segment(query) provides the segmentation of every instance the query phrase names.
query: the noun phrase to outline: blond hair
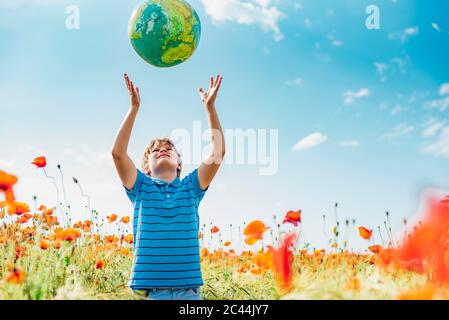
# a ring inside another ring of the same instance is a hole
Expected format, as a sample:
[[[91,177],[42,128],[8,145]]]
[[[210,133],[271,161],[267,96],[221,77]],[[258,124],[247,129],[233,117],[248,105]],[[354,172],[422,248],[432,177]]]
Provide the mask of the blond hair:
[[[177,168],[177,175],[179,178],[181,174],[182,164],[181,155],[178,151],[172,140],[168,138],[164,137],[160,138],[156,138],[150,141],[150,142],[145,149],[143,154],[142,163],[142,170],[146,172],[146,168],[148,165],[148,158],[154,149],[156,145],[160,144],[164,144],[169,146],[174,149],[177,154],[178,158],[178,164],[181,164],[180,168]]]

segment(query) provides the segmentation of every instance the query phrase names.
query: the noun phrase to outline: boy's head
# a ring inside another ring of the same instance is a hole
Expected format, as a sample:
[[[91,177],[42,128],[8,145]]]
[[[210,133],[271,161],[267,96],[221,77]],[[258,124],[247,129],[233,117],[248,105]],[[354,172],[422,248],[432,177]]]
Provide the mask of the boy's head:
[[[172,170],[177,172],[177,176],[180,177],[182,166],[181,156],[178,152],[173,142],[168,138],[157,138],[153,139],[145,149],[143,156],[142,163],[142,168],[145,173],[150,176],[157,176],[159,172]]]

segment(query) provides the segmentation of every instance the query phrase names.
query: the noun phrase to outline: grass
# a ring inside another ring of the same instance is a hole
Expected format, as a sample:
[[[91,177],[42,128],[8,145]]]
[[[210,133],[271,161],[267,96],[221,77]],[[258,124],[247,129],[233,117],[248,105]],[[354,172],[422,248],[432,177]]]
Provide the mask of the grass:
[[[294,276],[290,292],[284,292],[277,282],[275,273],[271,270],[265,270],[259,274],[253,274],[255,252],[252,256],[227,254],[223,249],[202,256],[202,270],[205,283],[201,290],[202,299],[210,300],[293,299],[394,299],[404,292],[418,288],[426,283],[426,278],[415,273],[398,270],[393,272],[386,272],[370,262],[370,256],[353,254],[343,252],[336,254],[320,254],[299,252],[295,254],[292,269]],[[97,239],[81,237],[75,241],[62,241],[59,248],[52,245],[47,249],[41,249],[38,238],[23,239],[23,229],[16,228],[16,240],[9,239],[0,246],[0,252],[4,258],[0,263],[0,299],[144,299],[141,294],[132,292],[127,286],[132,264],[132,248],[130,244],[117,242],[105,243],[103,239]],[[24,272],[23,282],[11,283],[6,280],[11,271],[11,263],[17,258],[14,266]],[[97,269],[96,262],[104,259],[104,268]]]

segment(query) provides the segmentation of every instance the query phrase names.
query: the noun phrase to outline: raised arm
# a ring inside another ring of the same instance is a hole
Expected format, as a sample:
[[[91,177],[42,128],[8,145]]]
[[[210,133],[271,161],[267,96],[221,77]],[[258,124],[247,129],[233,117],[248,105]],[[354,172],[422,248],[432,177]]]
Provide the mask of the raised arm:
[[[212,78],[210,80],[210,86],[208,91],[206,93],[201,87],[199,91],[202,101],[206,109],[211,137],[211,152],[207,158],[203,160],[198,170],[198,174],[200,185],[203,190],[208,187],[215,176],[223,160],[225,153],[225,142],[223,133],[217,112],[215,106],[215,100],[223,78],[219,75],[216,79]]]
[[[130,95],[131,105],[129,110],[116,136],[112,150],[112,156],[119,176],[124,186],[129,189],[132,189],[135,183],[137,176],[137,170],[135,165],[128,154],[128,146],[132,130],[140,105],[139,87],[134,87],[133,83],[125,73],[124,77],[127,88]]]

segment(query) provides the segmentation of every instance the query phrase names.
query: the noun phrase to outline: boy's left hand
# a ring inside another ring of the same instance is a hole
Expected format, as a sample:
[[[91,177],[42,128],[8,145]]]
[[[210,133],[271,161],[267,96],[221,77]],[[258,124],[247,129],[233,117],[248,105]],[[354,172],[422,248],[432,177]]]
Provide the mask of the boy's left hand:
[[[210,82],[210,86],[207,92],[202,88],[199,89],[199,93],[201,97],[202,101],[207,108],[214,106],[215,100],[219,90],[223,77],[219,75],[218,75],[216,79],[212,78],[211,76]]]

